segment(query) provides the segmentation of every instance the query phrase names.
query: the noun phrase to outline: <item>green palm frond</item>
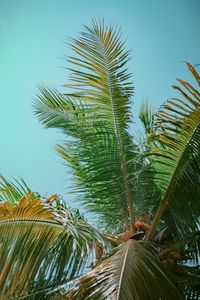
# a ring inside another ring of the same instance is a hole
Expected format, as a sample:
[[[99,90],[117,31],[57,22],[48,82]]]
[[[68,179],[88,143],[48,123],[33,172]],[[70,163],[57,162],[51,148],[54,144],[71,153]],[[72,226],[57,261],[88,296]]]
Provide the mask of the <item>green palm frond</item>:
[[[182,87],[176,86],[172,87],[180,92],[184,100],[176,98],[167,101],[159,112],[156,120],[158,135],[154,138],[165,147],[155,147],[152,152],[153,166],[155,171],[154,180],[161,191],[162,198],[149,233],[149,237],[151,240],[160,219],[166,209],[168,209],[173,217],[175,223],[180,232],[197,229],[199,225],[200,205],[199,196],[200,198],[200,165],[199,161],[200,153],[200,92],[188,83],[179,79],[178,80]],[[197,73],[193,67],[187,63],[188,67],[194,76],[199,85],[199,78]]]
[[[142,103],[141,107],[140,108],[139,114],[139,118],[141,121],[143,125],[145,132],[145,133],[147,137],[152,135],[154,132],[153,128],[154,122],[154,109],[152,105],[146,100],[146,102]]]
[[[24,181],[23,179],[19,180],[15,180],[15,182],[7,180],[4,176],[0,175],[0,202],[4,201],[13,202],[14,202],[25,195],[29,192],[30,192],[30,189]]]
[[[75,287],[62,296],[60,294],[56,299],[64,299],[85,300],[94,299],[137,300],[152,299],[156,300],[161,299],[169,300],[174,299],[183,299],[175,287],[170,278],[168,273],[164,269],[159,261],[151,244],[130,239],[115,249],[114,253],[100,264],[91,272],[76,280]],[[61,293],[63,289],[59,291]]]
[[[98,24],[95,20],[90,28],[85,26],[85,31],[81,33],[80,38],[72,41],[71,47],[76,55],[68,60],[72,65],[70,78],[73,83],[65,85],[74,91],[65,95],[43,88],[34,105],[35,112],[41,122],[47,127],[60,128],[68,136],[72,137],[72,141],[57,148],[59,154],[71,165],[76,178],[75,187],[83,196],[82,200],[90,211],[101,214],[107,220],[114,219],[109,215],[112,209],[118,220],[123,216],[123,223],[128,223],[132,220],[132,228],[134,232],[134,213],[133,209],[134,187],[134,180],[132,176],[135,165],[134,161],[136,148],[128,131],[131,120],[130,108],[133,91],[132,85],[129,81],[130,76],[127,72],[125,66],[130,53],[124,50],[124,43],[120,42],[120,32],[117,28],[104,26],[103,21]]]
[[[146,100],[140,107],[139,116],[140,121],[142,122],[143,128],[144,133],[140,139],[138,147],[139,149],[139,153],[138,157],[139,167],[136,173],[135,188],[135,202],[139,216],[146,214],[149,216],[148,221],[152,221],[152,216],[155,211],[155,199],[159,202],[160,195],[160,191],[154,181],[154,177],[155,171],[151,163],[151,156],[148,155],[152,148],[157,146],[157,142],[151,139],[155,134],[155,114],[154,109],[151,103]]]
[[[125,67],[127,60],[129,60],[129,51],[124,51],[124,43],[120,41],[120,30],[112,26],[106,28],[103,21],[98,23],[95,19],[90,27],[85,27],[85,31],[81,33],[79,39],[73,39],[73,41],[70,45],[77,57],[71,57],[67,60],[72,64],[72,68],[68,68],[72,73],[70,78],[74,84],[68,84],[65,86],[75,88],[75,95],[78,95],[82,99],[97,104],[100,110],[111,121],[116,131],[119,131],[128,125],[131,120],[130,109],[131,100],[130,99],[133,93],[133,89],[132,82],[128,82],[131,76]],[[78,68],[82,60],[81,69]]]
[[[109,221],[111,227],[113,219],[111,212],[116,214],[116,219],[124,224],[129,222],[128,219],[127,205],[124,194],[124,186],[121,182],[121,169],[119,153],[115,135],[106,122],[100,118],[91,107],[78,102],[66,97],[55,91],[43,89],[42,94],[35,105],[37,114],[39,118],[45,126],[60,128],[66,135],[71,137],[71,141],[69,140],[62,145],[58,145],[56,149],[59,154],[71,168],[74,176],[74,192],[78,193],[78,197],[79,201],[83,202],[89,211],[100,214],[103,219]]]
[[[130,139],[127,132],[131,119],[130,109],[131,101],[131,97],[133,94],[133,87],[130,81],[131,74],[127,73],[125,66],[129,58],[129,51],[124,51],[124,43],[120,41],[120,30],[111,26],[106,28],[102,19],[99,23],[94,19],[91,27],[85,27],[85,31],[81,33],[80,39],[74,39],[70,46],[77,56],[71,57],[68,61],[72,63],[72,68],[68,68],[72,73],[70,77],[73,83],[65,86],[75,88],[75,94],[87,101],[94,103],[98,107],[100,115],[102,114],[104,118],[110,121],[109,124],[113,129],[116,139],[121,162],[120,162],[125,191],[125,196],[129,208],[132,230],[134,232],[133,190],[129,178],[129,174],[127,165],[128,161],[126,155],[126,147],[128,148],[130,144]]]
[[[5,300],[10,299],[50,299],[47,294],[48,290],[78,275],[82,274],[97,240],[101,240],[100,234],[81,218],[65,207],[61,206],[56,207],[49,204],[51,198],[47,199],[47,203],[43,203],[41,199],[34,197],[33,193],[29,193],[18,201],[14,203],[5,202],[0,205],[0,254],[1,258],[0,265],[0,298]]]

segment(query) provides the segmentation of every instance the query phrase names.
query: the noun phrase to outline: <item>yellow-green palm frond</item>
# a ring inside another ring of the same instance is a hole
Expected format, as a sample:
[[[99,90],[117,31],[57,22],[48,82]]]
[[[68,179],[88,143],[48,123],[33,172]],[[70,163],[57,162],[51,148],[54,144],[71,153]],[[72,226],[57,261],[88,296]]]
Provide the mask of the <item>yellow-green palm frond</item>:
[[[25,220],[29,218],[29,217],[34,219],[35,216],[37,220],[45,218],[43,219],[53,220],[53,215],[50,206],[48,209],[42,204],[42,200],[38,198],[38,199],[35,198],[33,192],[31,192],[19,199],[19,201],[13,202],[15,203],[3,202],[0,206],[0,215],[1,223],[4,222],[9,222],[13,219],[19,218],[21,220]]]
[[[11,299],[49,299],[48,292],[66,280],[70,280],[76,276],[82,274],[96,241],[101,239],[100,234],[87,223],[80,215],[63,205],[55,195],[45,201],[35,197],[33,193],[29,193],[16,202],[5,202],[0,205],[0,254],[1,258],[0,265],[0,298],[4,300]],[[51,204],[54,199],[58,205]]]
[[[182,86],[172,86],[181,93],[183,99],[175,98],[167,101],[162,107],[157,116],[156,122],[158,135],[154,138],[162,145],[159,147],[155,147],[152,151],[152,155],[154,171],[154,179],[161,192],[161,201],[153,222],[153,227],[150,231],[149,236],[152,237],[152,233],[154,232],[163,213],[167,209],[173,217],[175,223],[180,232],[197,229],[199,225],[200,205],[199,197],[200,197],[200,110],[200,91],[187,82],[177,79]],[[193,66],[187,63],[187,66],[193,75],[199,86],[199,76]]]

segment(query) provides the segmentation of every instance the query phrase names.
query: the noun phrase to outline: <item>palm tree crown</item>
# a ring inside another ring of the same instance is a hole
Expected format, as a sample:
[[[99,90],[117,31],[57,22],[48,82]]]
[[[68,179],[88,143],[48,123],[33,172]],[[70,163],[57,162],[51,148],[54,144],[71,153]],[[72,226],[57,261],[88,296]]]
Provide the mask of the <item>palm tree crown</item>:
[[[131,51],[125,51],[120,30],[114,26],[106,26],[103,21],[93,20],[90,27],[85,26],[79,37],[72,40],[70,46],[74,54],[68,60],[70,74],[69,83],[65,85],[65,93],[42,87],[34,105],[34,110],[41,123],[47,128],[58,128],[65,134],[65,142],[56,146],[56,150],[73,174],[73,191],[86,210],[97,217],[96,227],[100,228],[100,232],[89,224],[79,212],[72,210],[57,194],[45,200],[39,194],[31,192],[24,181],[13,183],[1,176],[0,195],[0,227],[1,237],[0,252],[2,256],[0,282],[2,299],[60,299],[92,300],[96,299],[145,300],[198,299],[200,292],[199,262],[200,224],[200,159],[200,94],[198,90],[200,78],[192,64],[185,63],[198,86],[196,87],[178,78],[179,86],[172,86],[182,96],[166,101],[157,113],[153,113],[151,106],[147,103],[141,106],[140,117],[145,129],[143,146],[137,143],[135,137],[130,134],[132,124],[131,107],[134,88],[126,66]]]

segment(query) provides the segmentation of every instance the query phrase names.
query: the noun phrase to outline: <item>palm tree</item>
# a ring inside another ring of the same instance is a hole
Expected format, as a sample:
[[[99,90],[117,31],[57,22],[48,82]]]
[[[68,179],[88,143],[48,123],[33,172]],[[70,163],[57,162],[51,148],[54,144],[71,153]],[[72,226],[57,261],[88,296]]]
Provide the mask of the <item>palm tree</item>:
[[[56,150],[73,173],[73,192],[84,207],[96,219],[96,231],[77,211],[73,211],[59,196],[55,195],[43,200],[39,194],[31,192],[24,181],[15,183],[7,181],[2,176],[0,190],[0,229],[1,237],[0,252],[2,257],[0,279],[1,299],[115,299],[126,300],[167,299],[199,299],[200,295],[199,255],[200,247],[200,200],[200,92],[188,82],[178,79],[180,86],[172,86],[181,94],[181,98],[174,98],[165,102],[155,115],[148,103],[141,106],[140,116],[145,132],[142,145],[130,134],[132,125],[131,107],[134,88],[126,66],[130,53],[124,50],[124,42],[121,42],[121,32],[117,27],[104,25],[104,21],[93,21],[91,26],[85,28],[78,39],[73,39],[70,45],[75,55],[68,59],[71,83],[66,85],[66,94],[43,87],[34,104],[34,110],[40,121],[47,128],[57,128],[63,131],[66,138],[62,145],[57,145]],[[200,86],[200,76],[191,64],[185,63],[196,82]]]

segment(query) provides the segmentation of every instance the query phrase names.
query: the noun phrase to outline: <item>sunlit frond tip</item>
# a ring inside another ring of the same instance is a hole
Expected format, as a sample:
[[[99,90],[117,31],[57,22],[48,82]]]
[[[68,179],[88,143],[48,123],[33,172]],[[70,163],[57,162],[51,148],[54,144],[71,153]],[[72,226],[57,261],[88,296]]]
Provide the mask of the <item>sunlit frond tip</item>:
[[[32,299],[46,299],[47,292],[53,287],[73,278],[82,273],[97,240],[101,240],[100,234],[94,229],[80,216],[65,206],[60,206],[50,205],[54,199],[59,204],[59,200],[57,195],[53,195],[44,202],[40,198],[36,198],[33,193],[29,193],[14,203],[4,202],[0,205],[0,257],[1,255],[0,268],[1,272],[0,279],[1,300],[14,299],[29,299],[30,294]]]

